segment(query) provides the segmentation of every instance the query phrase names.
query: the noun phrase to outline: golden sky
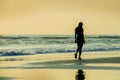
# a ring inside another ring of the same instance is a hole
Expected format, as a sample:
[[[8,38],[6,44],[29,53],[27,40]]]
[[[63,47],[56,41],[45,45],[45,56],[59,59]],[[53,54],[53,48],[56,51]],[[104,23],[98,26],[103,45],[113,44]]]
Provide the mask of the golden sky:
[[[72,34],[74,33],[74,29],[78,24],[81,20],[83,22],[83,26],[84,28],[85,34],[120,34],[120,0],[0,0],[0,34]]]

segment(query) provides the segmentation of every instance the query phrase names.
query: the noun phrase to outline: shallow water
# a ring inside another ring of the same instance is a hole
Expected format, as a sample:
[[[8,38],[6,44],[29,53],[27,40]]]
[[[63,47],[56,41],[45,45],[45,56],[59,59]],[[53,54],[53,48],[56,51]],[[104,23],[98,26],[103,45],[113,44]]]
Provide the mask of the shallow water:
[[[26,55],[42,54],[46,54],[50,53],[48,54],[59,53],[66,53],[75,52],[77,47],[76,43],[75,45],[74,35],[4,35],[0,36],[0,56],[9,56]],[[120,36],[110,35],[85,35],[85,40],[86,44],[83,47],[83,52],[95,52],[100,51],[98,52],[109,51],[120,51]]]

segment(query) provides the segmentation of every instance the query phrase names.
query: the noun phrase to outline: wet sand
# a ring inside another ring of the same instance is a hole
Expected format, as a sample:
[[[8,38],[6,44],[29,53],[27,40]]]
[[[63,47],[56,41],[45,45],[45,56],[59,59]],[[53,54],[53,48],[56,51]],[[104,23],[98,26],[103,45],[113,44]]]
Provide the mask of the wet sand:
[[[83,53],[82,58],[82,60],[78,60],[74,59],[74,53],[67,54],[69,53],[61,54],[44,54],[36,55],[20,56],[2,57],[0,57],[0,80],[119,80],[120,78],[119,73],[120,75],[120,56],[119,52],[103,52],[105,53],[100,52],[96,53],[92,52],[90,53]]]

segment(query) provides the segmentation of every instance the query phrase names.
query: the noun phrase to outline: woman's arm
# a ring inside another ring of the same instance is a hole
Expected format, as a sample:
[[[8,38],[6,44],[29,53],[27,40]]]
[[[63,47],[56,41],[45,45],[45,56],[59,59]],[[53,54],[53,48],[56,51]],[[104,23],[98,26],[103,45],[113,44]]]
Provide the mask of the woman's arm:
[[[76,29],[75,30],[75,44],[77,42],[77,38]]]
[[[77,34],[75,34],[75,44],[77,41]]]
[[[84,32],[83,30],[83,43],[85,44]]]

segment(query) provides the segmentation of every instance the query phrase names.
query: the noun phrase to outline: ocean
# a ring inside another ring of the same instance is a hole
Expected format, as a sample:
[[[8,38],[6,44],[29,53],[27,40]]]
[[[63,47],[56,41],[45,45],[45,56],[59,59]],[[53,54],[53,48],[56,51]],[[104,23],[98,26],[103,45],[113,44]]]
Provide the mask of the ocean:
[[[74,39],[74,35],[1,35],[0,38],[0,56],[10,56],[27,55],[43,54],[47,54],[64,53],[74,53],[76,50],[77,46]],[[84,46],[83,45],[83,50],[81,51],[86,52],[95,52],[100,51],[98,52],[107,51],[120,51],[120,36],[116,35],[118,36],[108,35],[85,35],[85,42],[86,42]]]

